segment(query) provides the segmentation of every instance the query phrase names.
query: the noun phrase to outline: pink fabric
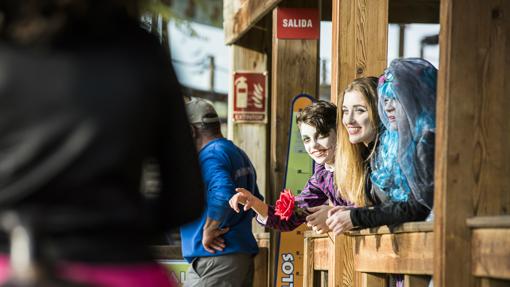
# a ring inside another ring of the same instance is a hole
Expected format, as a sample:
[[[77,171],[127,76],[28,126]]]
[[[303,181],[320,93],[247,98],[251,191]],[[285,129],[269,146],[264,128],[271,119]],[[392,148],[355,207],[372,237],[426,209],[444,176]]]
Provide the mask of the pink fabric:
[[[2,255],[0,255],[0,285],[6,282],[9,277],[10,273],[9,262],[9,260],[8,256]]]
[[[78,283],[82,283],[100,287],[138,287],[142,286],[159,287],[177,287],[178,285],[169,275],[164,267],[156,263],[151,264],[129,265],[94,265],[79,263],[64,263],[58,269],[59,277]],[[10,271],[9,262],[9,257],[0,255],[0,284],[4,283],[8,280]]]

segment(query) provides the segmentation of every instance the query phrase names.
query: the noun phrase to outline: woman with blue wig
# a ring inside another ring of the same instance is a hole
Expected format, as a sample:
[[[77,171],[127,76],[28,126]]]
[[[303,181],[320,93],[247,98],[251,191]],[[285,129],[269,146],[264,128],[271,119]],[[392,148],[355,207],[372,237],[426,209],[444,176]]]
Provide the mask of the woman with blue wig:
[[[330,229],[336,234],[349,230],[355,227],[365,228],[386,225],[395,225],[410,221],[418,221],[426,219],[432,209],[433,199],[433,192],[435,124],[435,106],[437,69],[427,61],[417,58],[397,59],[393,61],[379,80],[378,90],[379,96],[378,108],[381,121],[385,128],[380,137],[380,143],[370,165],[371,166],[370,179],[372,184],[371,191],[366,195],[373,206],[356,208],[348,210],[341,207],[334,208],[330,211],[327,223]]]

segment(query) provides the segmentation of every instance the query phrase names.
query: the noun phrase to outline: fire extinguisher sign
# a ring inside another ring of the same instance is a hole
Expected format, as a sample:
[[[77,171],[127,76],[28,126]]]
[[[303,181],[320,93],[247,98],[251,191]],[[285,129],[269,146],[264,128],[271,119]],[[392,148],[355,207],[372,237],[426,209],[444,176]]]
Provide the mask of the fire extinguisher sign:
[[[233,72],[233,93],[234,97],[233,117],[233,121],[238,122],[261,123],[267,123],[267,72]]]

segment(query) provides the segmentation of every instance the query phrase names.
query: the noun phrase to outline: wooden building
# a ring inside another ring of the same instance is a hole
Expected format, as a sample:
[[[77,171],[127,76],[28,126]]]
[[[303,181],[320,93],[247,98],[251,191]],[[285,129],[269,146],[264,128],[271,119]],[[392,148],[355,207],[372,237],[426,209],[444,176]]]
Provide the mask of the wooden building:
[[[385,286],[388,273],[406,274],[405,286],[427,286],[425,275],[433,275],[434,286],[444,287],[487,286],[510,286],[510,121],[507,117],[510,109],[510,45],[510,0],[235,0],[224,0],[225,43],[232,46],[231,72],[243,70],[268,72],[270,107],[268,124],[230,123],[229,137],[248,153],[255,164],[259,177],[259,184],[268,202],[273,202],[282,185],[288,125],[290,98],[302,92],[318,96],[319,80],[319,39],[290,40],[276,38],[276,10],[283,7],[314,8],[320,11],[321,19],[333,22],[331,100],[336,103],[339,93],[356,77],[380,74],[387,65],[388,23],[440,23],[440,59],[438,79],[434,219],[433,223],[408,223],[391,232],[386,228],[353,232],[334,238],[309,234],[304,243],[307,254],[305,268],[305,286],[316,286],[328,281],[328,286]],[[265,272],[258,286],[267,286],[271,274],[261,269],[257,272]],[[260,227],[255,232],[264,232]]]

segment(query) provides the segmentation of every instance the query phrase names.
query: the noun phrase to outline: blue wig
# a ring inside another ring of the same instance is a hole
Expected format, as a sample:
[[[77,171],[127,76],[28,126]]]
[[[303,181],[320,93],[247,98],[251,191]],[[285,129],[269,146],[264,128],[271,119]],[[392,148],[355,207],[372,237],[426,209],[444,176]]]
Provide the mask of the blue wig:
[[[380,137],[380,143],[376,155],[371,162],[372,172],[370,177],[374,187],[380,190],[392,201],[399,202],[408,201],[411,195],[420,203],[431,209],[433,201],[433,183],[435,120],[435,108],[437,69],[430,63],[422,59],[412,58],[408,59],[397,59],[393,61],[380,79],[378,89],[379,97],[378,108],[381,121],[386,128]],[[384,109],[385,98],[395,100],[397,129],[392,129]]]

